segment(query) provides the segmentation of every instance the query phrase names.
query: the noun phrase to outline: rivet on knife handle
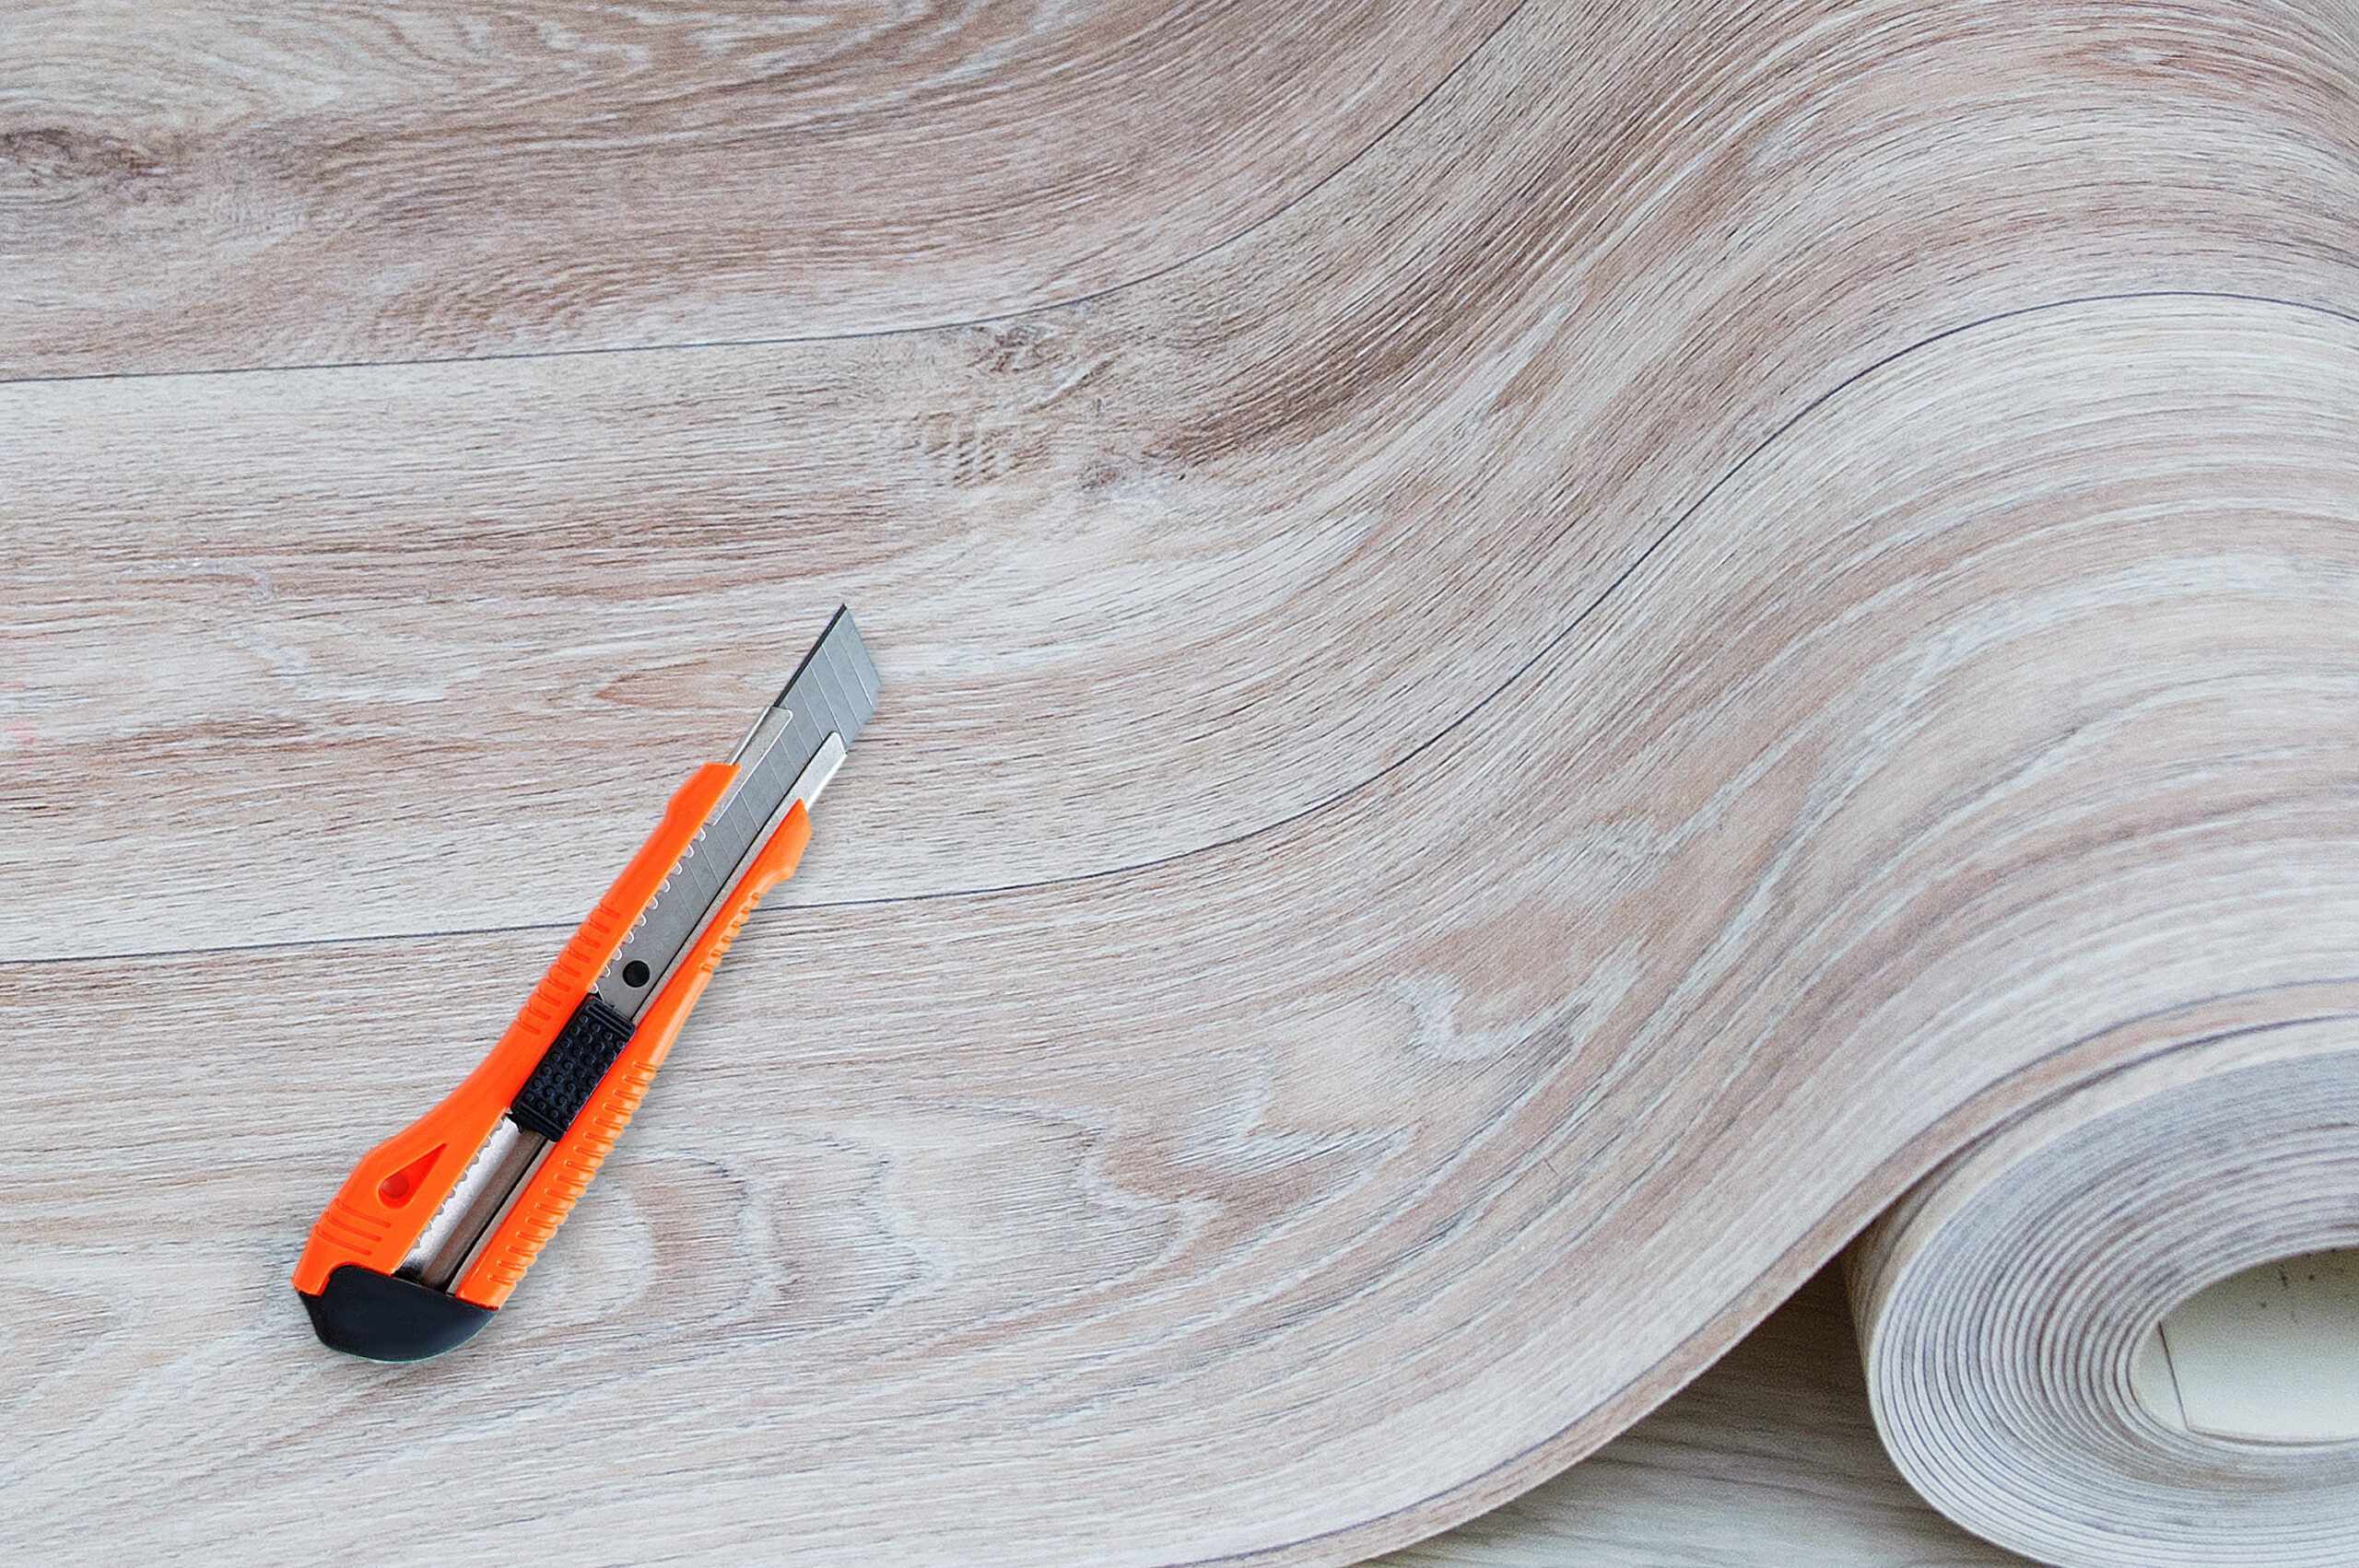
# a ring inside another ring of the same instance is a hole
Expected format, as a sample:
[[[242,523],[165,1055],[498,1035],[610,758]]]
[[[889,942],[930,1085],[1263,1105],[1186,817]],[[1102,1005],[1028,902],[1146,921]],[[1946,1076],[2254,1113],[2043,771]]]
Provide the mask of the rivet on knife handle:
[[[577,931],[488,1057],[435,1109],[364,1156],[314,1226],[293,1278],[322,1340],[333,1348],[381,1361],[421,1360],[463,1343],[500,1306],[569,1211],[628,1122],[729,942],[764,893],[792,873],[810,836],[809,811],[875,707],[879,680],[848,609],[839,609],[775,703],[759,717],[729,764],[706,764],[675,793],[656,830]]]

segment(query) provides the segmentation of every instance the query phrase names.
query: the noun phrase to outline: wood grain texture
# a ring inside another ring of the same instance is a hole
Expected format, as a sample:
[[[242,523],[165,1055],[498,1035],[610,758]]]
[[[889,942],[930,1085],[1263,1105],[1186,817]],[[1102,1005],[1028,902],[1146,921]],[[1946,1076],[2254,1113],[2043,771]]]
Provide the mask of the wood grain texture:
[[[63,864],[119,886],[123,810],[196,813],[219,835],[180,868],[134,848],[151,892],[140,930],[108,930],[106,898],[60,915],[15,900],[14,952],[94,953],[572,919],[602,874],[562,854],[628,785],[650,813],[677,769],[675,733],[641,723],[649,706],[694,703],[723,734],[839,597],[877,608],[917,749],[960,784],[863,884],[865,897],[962,891],[1088,874],[1237,837],[1335,799],[1430,741],[1577,624],[1642,554],[1777,430],[1862,369],[1981,320],[2122,290],[2212,289],[2329,305],[2353,297],[2359,192],[2349,31],[2223,10],[2190,64],[2180,12],[2100,6],[2012,29],[1918,6],[1778,10],[1724,28],[1574,8],[1524,12],[1417,114],[1311,199],[1193,265],[1105,300],[998,326],[821,345],[15,389],[0,404],[15,448],[0,516],[18,549],[17,757]],[[288,836],[377,888],[435,838],[462,863],[525,818],[516,858],[443,905],[440,881],[397,888],[398,908],[245,896]],[[251,743],[276,735],[335,775],[322,790],[255,785]],[[135,758],[176,780],[169,802],[87,790]],[[416,769],[435,763],[453,818],[419,824]],[[105,638],[50,636],[102,603]],[[800,897],[842,895],[824,858]]]
[[[6,387],[10,733],[0,989],[20,1025],[0,1198],[19,1324],[5,1511],[22,1551],[70,1556],[92,1515],[156,1549],[293,1562],[394,1538],[465,1557],[532,1519],[542,1550],[725,1560],[786,1537],[805,1562],[1352,1562],[1466,1519],[1592,1451],[1709,1363],[1926,1169],[2013,1111],[2152,1048],[2128,1022],[2233,995],[2259,1017],[2312,1008],[2358,939],[2359,165],[2349,7],[1865,6],[1524,8],[1363,156],[1235,240],[1110,295],[986,326],[819,342]],[[344,1364],[309,1344],[284,1280],[309,1219],[358,1149],[464,1071],[691,760],[720,751],[839,596],[859,607],[887,689],[788,896],[752,925],[604,1176],[491,1332],[449,1362],[398,1374]],[[378,316],[272,286],[229,333],[190,311],[190,345],[364,344],[364,356],[495,352],[413,304]],[[100,270],[76,298],[128,323],[85,368],[165,364],[130,292]],[[637,271],[688,319],[727,290]],[[638,342],[617,316],[564,342]]]
[[[1496,27],[1511,0],[1138,5],[838,0],[799,7],[555,0],[490,10],[334,0],[264,10],[219,3],[157,12],[135,0],[42,0],[0,17],[0,244],[12,275],[0,312],[1,375],[62,375],[469,355],[884,330],[991,317],[1101,292],[1184,261],[1274,214],[1361,152]]]
[[[1840,1279],[1828,1272],[1815,1278],[1690,1387],[1581,1464],[1476,1521],[1382,1560],[1385,1568],[1786,1568],[1802,1562],[1831,1568],[2021,1568],[2026,1560],[1968,1535],[1933,1511],[1896,1475],[1876,1439]]]

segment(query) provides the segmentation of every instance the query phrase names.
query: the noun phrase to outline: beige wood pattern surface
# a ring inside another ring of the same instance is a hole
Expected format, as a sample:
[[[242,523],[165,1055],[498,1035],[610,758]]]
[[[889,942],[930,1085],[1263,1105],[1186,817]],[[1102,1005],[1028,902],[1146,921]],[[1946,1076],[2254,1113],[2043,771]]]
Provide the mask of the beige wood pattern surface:
[[[346,0],[260,9],[218,0],[161,11],[138,0],[30,0],[1,13],[0,250],[11,257],[0,326],[8,372],[55,375],[388,359],[865,332],[980,319],[1103,292],[1180,263],[1270,216],[1330,176],[1441,80],[1510,10],[1510,0],[1248,0],[1215,6],[827,0],[804,6],[541,0],[494,9]]]
[[[2349,6],[1830,6],[1418,7],[928,11],[826,64],[699,12],[550,8],[482,34],[455,8],[327,7],[253,30],[228,13],[162,32],[83,7],[10,14],[0,357],[22,376],[206,370],[0,385],[0,522],[8,543],[0,989],[19,1024],[0,1178],[13,1341],[6,1514],[24,1549],[70,1553],[90,1517],[159,1552],[238,1540],[257,1562],[394,1539],[466,1556],[532,1520],[543,1550],[726,1558],[788,1538],[806,1562],[1351,1562],[1466,1519],[1596,1448],[1718,1356],[1932,1163],[2013,1110],[2143,1047],[2127,1021],[2234,993],[2256,1012],[2310,1007],[2359,937],[2359,31]],[[356,1154],[463,1072],[694,761],[721,753],[839,597],[860,610],[887,696],[827,801],[805,870],[751,927],[599,1186],[489,1333],[445,1363],[391,1373],[318,1352],[283,1281],[309,1220]]]
[[[1840,1280],[1831,1271],[1815,1278],[1695,1383],[1580,1465],[1475,1521],[1381,1560],[1390,1568],[2021,1568],[2026,1560],[1982,1541],[1942,1518],[1904,1484],[1876,1440]]]

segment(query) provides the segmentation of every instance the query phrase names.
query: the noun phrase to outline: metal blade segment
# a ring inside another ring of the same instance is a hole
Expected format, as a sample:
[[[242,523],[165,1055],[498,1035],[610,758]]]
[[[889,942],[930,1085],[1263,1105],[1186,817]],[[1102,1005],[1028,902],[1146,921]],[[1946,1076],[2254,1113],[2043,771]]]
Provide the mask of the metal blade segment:
[[[833,775],[834,766],[874,711],[881,681],[847,606],[839,607],[818,640],[733,758],[744,770],[596,983],[593,994],[625,1018],[635,1023],[717,910],[745,866],[800,797],[808,805]]]

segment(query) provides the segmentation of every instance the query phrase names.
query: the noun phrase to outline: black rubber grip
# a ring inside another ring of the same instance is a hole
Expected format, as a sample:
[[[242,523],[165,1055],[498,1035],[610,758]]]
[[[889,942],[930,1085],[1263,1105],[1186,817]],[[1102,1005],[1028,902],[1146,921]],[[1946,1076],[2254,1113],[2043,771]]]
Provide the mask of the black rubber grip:
[[[631,1037],[635,1026],[593,993],[586,995],[512,1103],[510,1115],[518,1126],[554,1141],[562,1138]]]

